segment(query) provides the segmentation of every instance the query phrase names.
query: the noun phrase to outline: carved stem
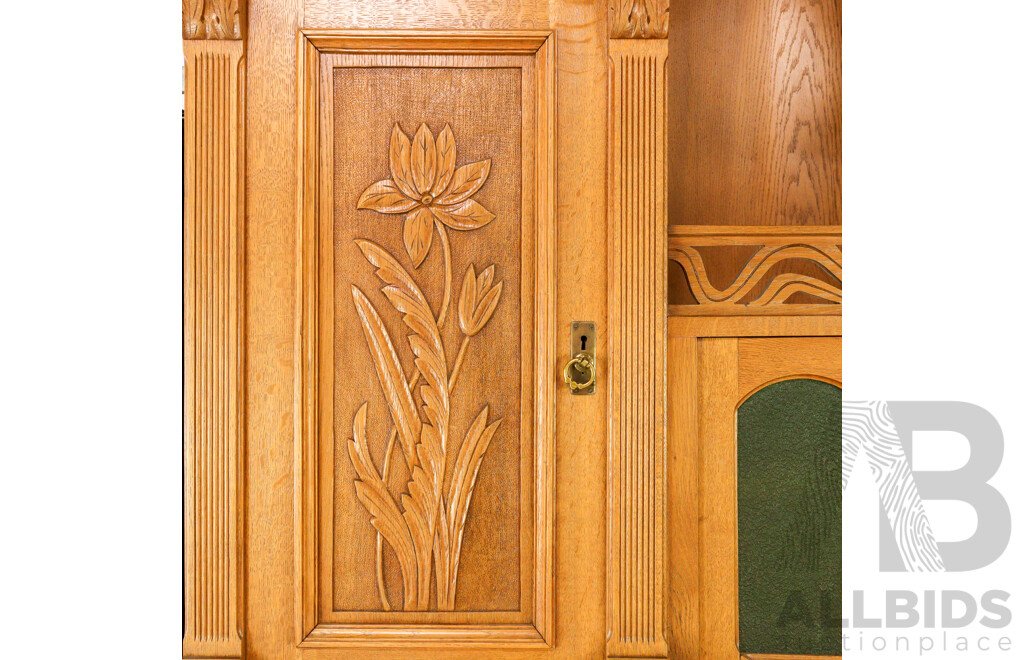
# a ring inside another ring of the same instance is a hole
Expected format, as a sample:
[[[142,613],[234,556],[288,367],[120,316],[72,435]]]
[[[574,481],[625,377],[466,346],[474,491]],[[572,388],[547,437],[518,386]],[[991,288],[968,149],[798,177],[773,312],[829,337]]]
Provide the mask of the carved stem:
[[[442,302],[437,319],[438,330],[444,325],[450,305],[452,272],[450,244],[444,226],[435,219],[435,225],[438,231],[442,245],[444,258],[444,290]],[[384,611],[392,611],[386,593],[383,574],[383,538],[379,531],[376,534],[375,565],[378,591]],[[382,475],[382,479],[386,486],[389,480],[391,460],[397,437],[397,428],[392,428],[386,447]],[[448,388],[450,392],[454,384],[455,377],[461,365],[468,338],[464,338],[452,375]],[[410,391],[416,386],[421,374],[417,368],[410,381]]]
[[[437,325],[439,330],[443,327],[450,304],[451,292],[451,283],[452,275],[450,246],[445,228],[439,221],[435,219],[435,225],[437,229],[442,243],[444,258],[444,293],[441,308],[437,320]]]
[[[454,387],[454,385],[460,372],[469,340],[469,336],[464,336],[453,368],[448,387],[450,393]]]

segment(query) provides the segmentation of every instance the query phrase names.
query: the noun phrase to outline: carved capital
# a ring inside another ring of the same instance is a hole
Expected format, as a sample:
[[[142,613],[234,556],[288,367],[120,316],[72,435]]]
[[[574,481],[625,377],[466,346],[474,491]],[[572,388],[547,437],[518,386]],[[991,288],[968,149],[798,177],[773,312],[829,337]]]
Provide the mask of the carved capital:
[[[669,0],[611,0],[609,23],[611,38],[644,38],[648,39],[661,38],[667,38],[668,34],[669,12]]]
[[[244,20],[244,0],[182,0],[182,30],[183,40],[240,40],[242,36],[242,27]]]

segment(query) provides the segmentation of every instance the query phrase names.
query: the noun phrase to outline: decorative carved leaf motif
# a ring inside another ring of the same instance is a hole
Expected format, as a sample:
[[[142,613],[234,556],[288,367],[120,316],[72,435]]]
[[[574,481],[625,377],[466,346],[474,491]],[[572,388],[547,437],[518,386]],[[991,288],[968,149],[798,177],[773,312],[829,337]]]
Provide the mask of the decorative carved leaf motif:
[[[364,403],[357,412],[353,422],[353,436],[349,443],[349,456],[357,474],[356,489],[357,497],[371,515],[371,524],[388,542],[395,549],[404,581],[409,584],[416,580],[416,568],[412,539],[395,502],[373,464],[367,447],[365,430],[367,404]],[[413,592],[407,590],[405,594],[405,608],[410,608],[414,605]]]
[[[448,186],[454,173],[456,158],[456,147],[453,132],[447,123],[436,141],[436,159],[438,171],[437,179],[431,189],[431,193],[436,199]]]
[[[378,377],[399,436],[404,447],[409,447],[408,456],[410,467],[416,462],[411,448],[415,446],[421,432],[422,422],[416,411],[410,390],[396,352],[381,319],[372,305],[360,289],[353,285],[352,294]]]
[[[454,205],[467,199],[481,188],[489,175],[491,162],[490,160],[472,163],[458,168],[452,177],[451,184],[447,192],[437,202],[442,205]]]
[[[492,318],[501,296],[502,282],[493,285],[494,265],[477,276],[471,265],[466,273],[459,302],[459,324],[464,336],[450,371],[441,332],[451,298],[451,261],[447,229],[472,230],[488,224],[495,216],[470,197],[483,186],[490,172],[490,159],[455,168],[457,151],[452,128],[446,124],[436,141],[426,124],[422,124],[411,141],[396,123],[392,130],[388,158],[392,179],[372,183],[361,195],[356,207],[388,214],[407,213],[403,231],[404,246],[415,269],[420,267],[430,249],[435,228],[440,236],[444,254],[444,295],[437,316],[414,278],[390,253],[371,241],[359,238],[355,242],[383,284],[380,291],[408,329],[415,370],[410,382],[380,316],[363,292],[353,285],[353,298],[381,387],[395,426],[387,447],[383,474],[379,474],[366,447],[366,403],[356,413],[348,452],[357,476],[355,483],[357,498],[370,515],[371,525],[398,557],[403,580],[403,609],[422,611],[431,607],[431,574],[435,580],[437,609],[454,610],[462,537],[475,484],[484,455],[501,422],[488,423],[489,409],[486,405],[467,429],[445,488],[449,449],[451,393],[464,362],[469,342]],[[410,478],[397,498],[387,488],[392,443],[397,439],[409,470]],[[377,583],[384,609],[390,609],[384,587],[380,549],[376,557]],[[416,407],[411,393],[419,383],[420,408]]]
[[[390,214],[405,213],[416,207],[418,203],[404,196],[392,180],[384,180],[375,183],[365,190],[358,201],[357,208],[373,210],[382,213]]]
[[[433,217],[430,211],[426,208],[421,207],[409,214],[404,226],[403,236],[406,249],[413,264],[417,268],[421,265],[427,254],[431,245],[433,233]]]
[[[452,207],[436,206],[431,209],[435,217],[448,226],[454,229],[463,230],[477,229],[489,223],[494,218],[492,214],[474,200],[467,200]]]
[[[421,124],[414,138],[412,154],[412,161],[413,177],[416,187],[420,194],[426,194],[431,188],[435,180],[436,150],[433,136],[426,124]]]
[[[412,184],[411,143],[409,139],[400,129],[397,123],[393,128],[389,152],[389,164],[393,179],[400,191],[411,201],[419,198]]]
[[[492,289],[490,285],[493,274],[493,266],[487,268],[478,279],[471,264],[464,278],[459,301],[459,320],[460,328],[466,336],[474,336],[484,327],[493,314],[501,294],[503,283],[499,282]]]
[[[449,538],[453,540],[453,546],[450,553],[451,561],[448,566],[448,576],[449,592],[452,598],[451,607],[454,608],[454,596],[462,545],[463,532],[470,502],[481,462],[493,436],[502,420],[486,425],[489,409],[486,405],[468,430],[455,463],[453,479],[449,490],[448,499],[450,510],[448,517],[450,527]]]

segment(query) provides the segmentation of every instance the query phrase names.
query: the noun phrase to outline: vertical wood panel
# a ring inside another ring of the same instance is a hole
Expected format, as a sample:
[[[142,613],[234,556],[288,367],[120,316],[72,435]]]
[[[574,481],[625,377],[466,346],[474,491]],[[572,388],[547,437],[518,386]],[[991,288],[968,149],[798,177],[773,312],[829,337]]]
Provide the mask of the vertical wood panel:
[[[185,436],[185,613],[184,656],[242,656],[240,629],[240,559],[239,555],[241,418],[243,401],[242,363],[243,303],[242,278],[242,103],[242,41],[186,41],[185,236],[186,325],[185,329],[186,405]]]
[[[669,337],[667,364],[667,501],[666,505],[667,547],[667,631],[672,657],[684,660],[695,660],[699,654],[699,562],[698,453],[699,449],[697,348],[699,340],[695,337]]]
[[[663,630],[665,391],[666,237],[664,164],[665,152],[665,40],[615,39],[610,40],[610,216],[609,381],[610,411],[609,448],[609,531],[608,592],[609,655],[664,655],[667,651]]]
[[[738,582],[736,508],[737,497],[736,490],[735,413],[738,372],[738,340],[731,338],[699,340],[697,349],[699,450],[698,455],[699,547],[700,659],[705,660],[738,659],[738,616],[736,605]]]
[[[669,222],[676,224],[741,225],[841,225],[841,0],[693,0],[672,8],[668,71],[673,100],[669,108]]]
[[[246,650],[250,658],[297,658],[295,623],[296,592],[291,576],[296,575],[293,528],[294,403],[296,394],[294,384],[296,305],[296,145],[296,34],[301,14],[301,0],[253,1],[249,3],[247,51],[247,268],[247,381],[250,394],[247,419]]]

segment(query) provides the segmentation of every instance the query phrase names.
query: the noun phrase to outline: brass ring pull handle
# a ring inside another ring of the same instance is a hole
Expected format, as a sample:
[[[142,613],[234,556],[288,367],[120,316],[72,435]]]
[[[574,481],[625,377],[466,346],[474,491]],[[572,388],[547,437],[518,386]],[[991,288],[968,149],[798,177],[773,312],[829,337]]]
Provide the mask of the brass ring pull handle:
[[[584,353],[578,353],[575,357],[570,360],[565,366],[563,370],[563,378],[565,382],[573,392],[585,390],[594,385],[596,378],[596,371],[592,358]],[[582,383],[578,382],[572,378],[571,369],[581,374],[589,374],[586,381]]]

